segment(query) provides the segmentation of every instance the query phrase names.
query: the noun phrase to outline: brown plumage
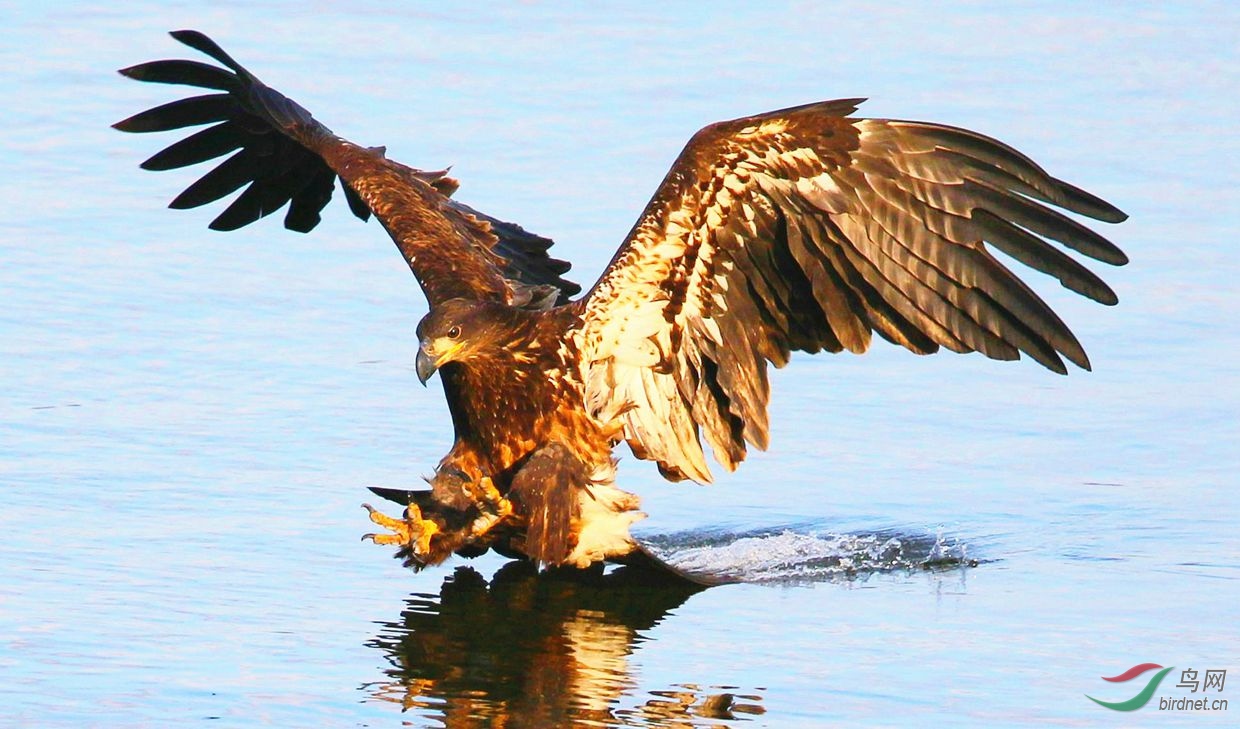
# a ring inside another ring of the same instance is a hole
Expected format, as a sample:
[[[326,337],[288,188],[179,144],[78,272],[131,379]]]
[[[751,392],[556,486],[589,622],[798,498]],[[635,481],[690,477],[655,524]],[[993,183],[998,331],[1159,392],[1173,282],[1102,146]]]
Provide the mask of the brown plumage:
[[[922,355],[944,348],[1008,360],[1025,355],[1063,374],[1064,359],[1089,370],[1084,349],[1057,315],[992,253],[992,249],[1058,279],[1067,288],[1109,306],[1117,297],[1101,279],[1048,240],[1105,263],[1121,266],[1127,259],[1116,246],[1053,207],[1114,224],[1126,216],[1106,202],[1053,177],[1011,147],[968,130],[928,123],[852,118],[859,99],[822,102],[710,125],[692,137],[603,275],[586,296],[562,277],[569,265],[547,255],[552,242],[451,200],[458,184],[443,173],[417,170],[386,159],[383,149],[359,146],[338,138],[294,102],[264,85],[199,32],[177,31],[174,38],[212,57],[228,70],[192,61],[155,61],[121,71],[133,79],[204,87],[222,92],[166,104],[117,123],[122,131],[149,132],[216,123],[149,158],[142,167],[159,170],[186,166],[236,152],[175,199],[171,207],[196,207],[248,186],[212,223],[214,229],[233,230],[288,205],[285,227],[306,233],[316,225],[338,177],[351,210],[364,220],[373,214],[390,234],[427,295],[431,310],[419,326],[418,378],[440,372],[457,439],[440,464],[430,494],[415,494],[404,521],[372,517],[398,532],[375,540],[401,544],[415,565],[440,561],[453,551],[473,553],[488,546],[545,563],[582,565],[623,557],[634,548],[627,526],[639,517],[636,498],[615,488],[612,448],[622,439],[671,479],[710,480],[701,438],[729,471],[745,458],[747,446],[767,447],[768,362],[783,366],[793,351],[865,352],[873,333]]]

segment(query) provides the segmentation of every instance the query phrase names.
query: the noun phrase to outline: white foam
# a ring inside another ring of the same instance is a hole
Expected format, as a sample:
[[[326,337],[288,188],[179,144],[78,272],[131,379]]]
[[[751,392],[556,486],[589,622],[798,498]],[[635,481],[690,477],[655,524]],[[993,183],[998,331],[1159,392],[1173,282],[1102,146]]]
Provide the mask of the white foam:
[[[665,540],[650,547],[671,565],[688,573],[725,577],[746,582],[794,582],[852,578],[872,573],[923,569],[930,566],[948,566],[968,563],[963,544],[946,542],[942,534],[905,537],[886,534],[813,534],[786,530],[773,534],[711,539],[711,543],[689,546],[684,539]]]

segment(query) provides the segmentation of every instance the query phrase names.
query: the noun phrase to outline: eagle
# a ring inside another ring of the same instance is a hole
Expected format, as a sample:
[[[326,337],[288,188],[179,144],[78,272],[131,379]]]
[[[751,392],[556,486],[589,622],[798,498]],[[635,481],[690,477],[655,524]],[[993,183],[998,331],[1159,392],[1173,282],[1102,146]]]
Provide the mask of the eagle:
[[[981,134],[944,124],[853,117],[862,98],[817,102],[708,125],[691,137],[601,276],[587,291],[562,277],[570,265],[549,255],[551,241],[473,209],[453,198],[459,184],[444,171],[416,169],[387,158],[384,148],[362,146],[340,138],[294,101],[267,86],[202,33],[186,29],[170,35],[219,63],[160,59],[120,70],[126,78],[209,90],[134,115],[113,126],[124,132],[160,132],[210,124],[148,158],[140,167],[166,171],[229,156],[173,199],[172,209],[197,208],[245,188],[209,225],[213,230],[234,230],[284,208],[284,227],[305,234],[317,225],[338,179],[349,209],[360,219],[378,218],[414,274],[430,306],[417,326],[416,375],[422,383],[439,373],[456,437],[429,479],[430,490],[397,493],[407,509],[397,518],[366,506],[382,533],[366,535],[419,567],[491,550],[546,566],[586,567],[640,552],[629,527],[642,517],[637,496],[617,488],[615,450],[623,440],[637,459],[653,461],[666,479],[711,482],[706,449],[724,470],[733,471],[752,448],[768,447],[768,365],[783,367],[793,352],[865,353],[875,335],[918,354],[978,352],[994,360],[1030,359],[1066,375],[1065,361],[1089,371],[1085,350],[1062,320],[995,252],[1057,279],[1065,288],[1108,306],[1118,301],[1111,287],[1059,246],[1104,263],[1123,266],[1128,258],[1116,245],[1058,209],[1106,223],[1121,223],[1127,215],[1100,198],[1056,178],[1014,148]]]

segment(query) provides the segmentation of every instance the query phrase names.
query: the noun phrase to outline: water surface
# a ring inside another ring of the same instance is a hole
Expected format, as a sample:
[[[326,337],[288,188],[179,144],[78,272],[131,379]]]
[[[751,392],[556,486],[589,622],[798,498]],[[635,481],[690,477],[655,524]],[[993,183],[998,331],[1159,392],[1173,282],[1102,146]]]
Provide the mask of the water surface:
[[[1140,711],[1119,718],[1084,698],[1126,699],[1134,690],[1100,681],[1138,663],[1240,671],[1240,510],[1237,505],[1240,321],[1238,12],[1228,2],[1090,9],[1074,4],[719,5],[711,14],[659,4],[594,12],[548,4],[417,11],[384,3],[231,5],[133,3],[107,7],[55,2],[7,7],[0,84],[5,99],[0,254],[0,530],[0,723],[15,726],[487,726],[512,721],[642,726],[761,726],[1232,725],[1235,714]],[[937,120],[990,133],[1129,212],[1131,221],[1107,231],[1134,263],[1105,273],[1122,303],[1100,308],[1029,274],[1086,345],[1096,370],[1059,378],[1034,365],[949,355],[919,358],[883,345],[864,356],[799,357],[774,379],[772,447],[711,487],[665,484],[650,465],[624,457],[620,478],[646,501],[642,536],[681,555],[764,579],[700,591],[627,584],[623,576],[585,585],[538,577],[489,557],[412,574],[361,536],[367,485],[415,486],[450,445],[450,426],[439,389],[416,386],[413,329],[426,304],[383,232],[333,206],[311,236],[283,232],[275,219],[226,236],[205,230],[214,212],[163,209],[194,173],[143,174],[135,165],[169,141],[112,133],[108,124],[180,92],[120,79],[115,68],[186,53],[165,31],[195,26],[339,132],[419,167],[453,166],[465,202],[554,238],[582,284],[593,282],[690,133],[710,121],[826,98],[869,95],[863,114]],[[925,552],[944,544],[978,565],[925,571],[908,562],[881,569],[888,538]],[[1189,695],[1167,680],[1159,695]]]

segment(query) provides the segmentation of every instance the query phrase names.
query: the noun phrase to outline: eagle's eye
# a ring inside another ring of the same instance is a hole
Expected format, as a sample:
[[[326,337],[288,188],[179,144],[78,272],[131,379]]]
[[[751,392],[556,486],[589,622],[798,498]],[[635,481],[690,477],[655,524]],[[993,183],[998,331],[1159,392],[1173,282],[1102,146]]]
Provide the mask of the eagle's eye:
[[[461,335],[461,331],[459,326],[453,326],[448,330],[447,335],[450,339],[456,339]]]

